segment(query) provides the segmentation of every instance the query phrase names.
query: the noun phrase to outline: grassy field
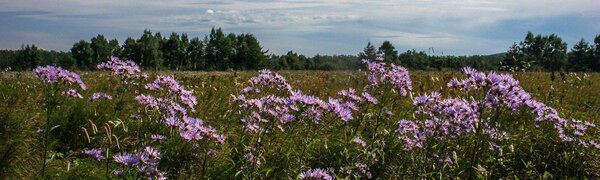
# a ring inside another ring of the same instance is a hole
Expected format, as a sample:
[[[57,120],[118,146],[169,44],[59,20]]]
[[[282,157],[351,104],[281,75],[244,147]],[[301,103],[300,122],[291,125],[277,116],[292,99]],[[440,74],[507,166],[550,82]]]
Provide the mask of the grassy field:
[[[113,162],[110,157],[121,152],[141,152],[144,147],[153,146],[163,154],[157,167],[171,179],[244,179],[248,178],[269,179],[293,179],[310,169],[321,168],[336,178],[375,178],[379,179],[422,178],[449,178],[458,177],[470,179],[478,177],[518,179],[545,178],[600,178],[600,159],[597,149],[561,141],[551,123],[535,123],[535,115],[525,108],[513,111],[505,107],[482,113],[481,119],[489,118],[497,128],[507,132],[506,137],[491,145],[482,133],[471,133],[450,139],[427,139],[422,148],[408,150],[396,132],[399,120],[406,119],[422,119],[411,99],[434,91],[440,92],[443,98],[460,97],[477,100],[484,96],[482,90],[467,92],[447,87],[447,83],[454,78],[462,79],[466,76],[459,71],[443,72],[411,71],[412,91],[405,97],[381,87],[373,95],[379,100],[379,104],[363,105],[353,113],[354,120],[345,122],[330,114],[324,114],[318,124],[308,118],[299,118],[292,122],[285,124],[282,131],[272,123],[263,123],[267,131],[255,134],[246,131],[240,119],[250,114],[234,99],[257,72],[149,72],[149,79],[127,82],[107,72],[80,72],[89,90],[80,91],[84,99],[54,96],[52,112],[48,112],[47,85],[39,81],[33,73],[2,72],[0,79],[0,179],[33,179],[40,177],[44,153],[44,127],[49,125],[47,161],[45,176],[49,179],[69,179],[142,178],[137,172],[139,167],[125,167]],[[517,72],[512,75],[533,98],[556,109],[562,117],[589,121],[596,124],[600,123],[600,73],[556,75],[554,79],[549,72]],[[137,103],[135,97],[140,94],[152,94],[143,86],[153,81],[158,74],[173,75],[199,99],[194,112],[189,111],[189,116],[199,118],[226,137],[224,145],[207,138],[189,141],[179,138],[177,130],[160,124],[161,115]],[[337,92],[351,87],[360,92],[368,82],[364,71],[327,72],[323,71],[279,71],[292,87],[327,101],[328,96],[338,97]],[[81,152],[93,148],[102,149],[109,160],[97,161]],[[86,99],[95,92],[104,92],[113,96],[112,100],[91,102]],[[586,139],[600,139],[596,129],[590,129],[584,134]],[[165,141],[151,141],[151,134],[167,135]],[[262,93],[281,95],[286,94],[273,88]],[[142,119],[131,118],[131,114],[140,114]],[[115,170],[124,171],[124,175],[115,175]],[[363,145],[356,137],[365,141]]]

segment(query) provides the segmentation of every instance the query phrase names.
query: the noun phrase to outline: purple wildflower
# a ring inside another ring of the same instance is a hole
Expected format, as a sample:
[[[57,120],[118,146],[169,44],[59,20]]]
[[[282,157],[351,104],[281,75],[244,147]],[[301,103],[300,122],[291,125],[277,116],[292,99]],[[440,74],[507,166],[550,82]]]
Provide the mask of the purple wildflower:
[[[89,101],[92,102],[100,100],[112,100],[113,98],[113,97],[105,93],[94,93],[90,98],[89,96]]]
[[[67,97],[69,97],[80,98],[80,99],[84,97],[80,94],[74,89],[69,89],[67,90],[62,92],[61,95]]]
[[[362,146],[362,147],[366,147],[366,145],[367,145],[365,141],[360,138],[361,137],[356,136],[353,140],[354,142]]]
[[[83,153],[90,156],[94,157],[96,160],[100,161],[106,159],[102,154],[102,150],[98,149],[91,149],[89,150],[84,150]]]
[[[60,81],[67,84],[71,85],[72,84],[78,84],[82,90],[86,90],[88,88],[87,87],[83,82],[80,77],[77,73],[71,72],[60,67],[53,66],[49,66],[41,67],[42,66],[38,67],[33,70],[37,77],[44,82],[51,84],[54,84],[59,82]]]
[[[392,64],[388,65],[385,62],[365,60],[362,61],[367,65],[368,71],[367,79],[370,83],[368,87],[377,87],[383,84],[391,84],[402,96],[406,96],[411,89],[412,91],[412,82],[408,71],[406,68]]]
[[[123,61],[118,58],[113,56],[109,61],[102,63],[98,65],[97,66],[98,69],[110,69],[114,75],[121,76],[128,78],[136,74],[137,73],[141,72],[140,68],[135,62],[128,60],[130,61]]]
[[[132,154],[125,152],[123,153],[121,153],[117,154],[113,157],[115,162],[116,162],[125,166],[134,166],[139,164],[140,162],[140,155],[136,154]]]
[[[152,134],[151,137],[152,140],[160,142],[163,141],[164,141],[168,138],[166,136],[158,134]]]
[[[327,173],[324,169],[318,168],[316,169],[310,169],[304,172],[299,175],[299,178],[305,180],[332,180],[333,178],[332,176]]]

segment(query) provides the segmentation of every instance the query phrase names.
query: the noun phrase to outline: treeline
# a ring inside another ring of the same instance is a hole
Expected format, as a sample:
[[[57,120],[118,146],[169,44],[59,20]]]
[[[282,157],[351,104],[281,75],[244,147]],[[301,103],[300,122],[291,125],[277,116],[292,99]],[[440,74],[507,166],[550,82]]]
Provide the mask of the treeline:
[[[548,35],[538,35],[528,32],[523,41],[512,45],[506,54],[500,67],[506,70],[536,70],[559,71],[600,71],[600,34],[594,38],[594,44],[590,44],[583,39],[573,46],[571,51],[567,52],[567,44],[558,36],[554,34]]]
[[[20,50],[0,50],[0,68],[5,71],[10,70],[31,70],[35,67],[42,65],[58,64],[64,67],[73,67],[75,64],[75,59],[72,57],[70,52],[49,51],[40,49],[34,45],[22,45]]]
[[[502,57],[499,55],[485,55],[463,56],[446,56],[428,55],[425,51],[407,50],[406,52],[398,53],[398,52],[390,41],[385,41],[377,48],[369,42],[362,52],[358,54],[358,59],[374,59],[377,57],[381,57],[386,62],[401,65],[412,70],[443,70],[447,69],[454,70],[467,66],[482,70],[498,70]]]
[[[69,52],[62,52],[42,50],[34,45],[23,45],[20,50],[0,50],[0,68],[7,70],[30,70],[37,66],[53,64],[71,69],[94,70],[95,66],[113,56],[135,61],[145,69],[162,70],[252,70],[263,69],[286,70],[356,70],[363,67],[361,60],[381,57],[387,62],[404,66],[412,70],[454,70],[467,66],[482,70],[537,70],[560,71],[600,71],[600,35],[596,36],[592,45],[582,39],[567,53],[567,44],[563,42],[561,38],[555,35],[534,35],[529,31],[524,40],[511,46],[507,52],[493,55],[458,56],[448,56],[431,55],[423,51],[409,50],[399,53],[390,41],[384,41],[378,48],[369,42],[362,52],[357,55],[319,55],[308,57],[291,51],[282,55],[269,54],[268,50],[264,49],[253,34],[225,34],[220,28],[214,29],[202,39],[195,37],[191,38],[186,34],[171,33],[168,37],[163,35],[159,32],[153,33],[149,30],[145,30],[139,38],[128,37],[122,44],[116,39],[108,40],[102,35],[93,36],[89,41],[81,40],[73,44]]]

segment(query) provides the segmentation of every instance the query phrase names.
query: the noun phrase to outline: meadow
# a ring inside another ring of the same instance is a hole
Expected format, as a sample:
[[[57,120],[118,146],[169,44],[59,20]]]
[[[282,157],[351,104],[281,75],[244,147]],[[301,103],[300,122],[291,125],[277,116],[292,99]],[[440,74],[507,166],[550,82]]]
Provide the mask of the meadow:
[[[78,71],[86,88],[78,88],[76,84],[43,82],[34,72],[2,72],[0,79],[0,179],[138,179],[142,178],[199,179],[340,179],[492,178],[522,179],[543,178],[600,178],[600,156],[596,141],[600,140],[595,124],[600,123],[600,73],[586,73],[553,74],[546,72],[497,72],[511,75],[535,102],[509,102],[502,99],[515,91],[486,94],[506,85],[492,86],[493,80],[479,80],[476,73],[465,71],[404,71],[392,68],[390,73],[367,69],[360,71],[289,71],[199,72],[169,71],[141,71],[142,75],[125,77],[106,71]],[[402,76],[389,83],[379,78],[382,74],[409,75],[409,82]],[[556,109],[560,119],[549,109],[538,110],[527,106],[541,106]],[[91,98],[96,91],[106,93],[111,98]],[[59,93],[73,87],[82,95]],[[153,100],[139,95],[158,97]],[[166,108],[162,103],[173,105]]]

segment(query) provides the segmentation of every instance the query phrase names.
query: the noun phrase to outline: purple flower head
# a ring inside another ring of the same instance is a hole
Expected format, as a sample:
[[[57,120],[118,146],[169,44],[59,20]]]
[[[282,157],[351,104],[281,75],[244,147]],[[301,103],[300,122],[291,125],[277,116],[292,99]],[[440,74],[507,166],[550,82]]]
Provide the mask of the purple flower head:
[[[151,109],[155,109],[155,110],[159,109],[159,103],[158,99],[152,96],[148,95],[141,94],[141,95],[136,96],[136,100],[139,104],[144,105],[149,108]]]
[[[299,175],[299,179],[306,180],[331,180],[334,178],[326,172],[324,169],[318,168],[316,169],[310,169],[304,172]]]
[[[123,61],[118,58],[113,56],[109,61],[102,63],[98,65],[97,66],[98,69],[110,69],[114,75],[126,77],[127,78],[141,72],[140,68],[135,62],[128,60],[130,61]]]
[[[80,99],[84,97],[80,94],[74,89],[69,89],[67,90],[62,92],[61,95],[67,97],[71,97],[78,98]]]
[[[160,142],[163,141],[164,141],[168,138],[166,136],[158,134],[152,134],[151,137],[152,140]]]
[[[153,147],[149,146],[145,147],[143,154],[148,155],[149,158],[152,159],[161,159],[161,153]]]
[[[364,92],[360,94],[369,102],[373,104],[378,104],[379,101],[373,96],[367,92]]]
[[[84,150],[83,153],[90,156],[94,157],[96,160],[100,161],[106,159],[102,154],[102,150],[98,149],[91,149],[89,150]]]
[[[131,113],[130,118],[134,120],[138,120],[142,118],[143,117],[139,114],[132,114]]]
[[[371,61],[366,59],[362,62],[367,65],[368,70],[367,75],[367,79],[370,83],[367,87],[377,87],[383,84],[389,84],[393,86],[395,90],[399,92],[402,96],[406,96],[411,89],[412,91],[412,82],[408,71],[406,68],[392,64],[389,65],[384,62],[378,61]]]
[[[95,93],[91,96],[89,97],[89,101],[92,102],[102,100],[112,100],[113,97],[105,93],[101,93],[101,92],[99,93]]]
[[[146,89],[156,91],[164,90],[166,89],[172,97],[173,96],[178,97],[181,102],[189,107],[193,111],[195,111],[194,106],[198,104],[196,96],[193,95],[193,91],[186,90],[184,86],[180,84],[178,80],[171,76],[162,75],[157,77],[155,81],[145,86]]]
[[[262,70],[260,71],[259,72],[259,76],[252,77],[249,81],[251,83],[255,85],[271,86],[275,86],[279,89],[284,90],[291,93],[293,91],[291,86],[284,77],[278,74],[279,73],[272,72],[268,70]]]
[[[366,147],[367,145],[365,141],[360,138],[361,137],[356,136],[353,140],[354,142],[362,146],[362,147]]]
[[[87,87],[83,82],[80,77],[77,73],[71,72],[60,67],[52,66],[44,66],[46,67],[39,66],[41,67],[38,67],[33,70],[37,77],[42,81],[47,83],[54,84],[60,82],[65,83],[70,85],[73,84],[78,84],[82,90],[86,90],[88,88]]]
[[[257,167],[260,167],[262,164],[259,158],[254,156],[252,153],[248,153],[244,155],[244,158],[252,164]]]
[[[347,107],[347,104],[340,102],[340,100],[339,99],[335,99],[330,97],[328,105],[328,109],[334,113],[337,117],[346,122],[347,122],[353,119],[351,109]]]
[[[121,153],[117,154],[113,157],[115,162],[121,164],[125,166],[134,166],[139,164],[140,162],[140,155],[136,154],[132,154],[125,152],[123,153]]]

